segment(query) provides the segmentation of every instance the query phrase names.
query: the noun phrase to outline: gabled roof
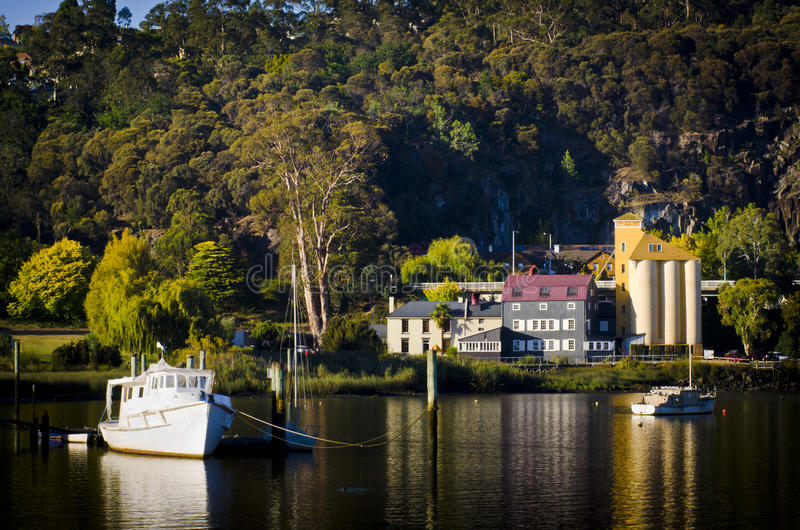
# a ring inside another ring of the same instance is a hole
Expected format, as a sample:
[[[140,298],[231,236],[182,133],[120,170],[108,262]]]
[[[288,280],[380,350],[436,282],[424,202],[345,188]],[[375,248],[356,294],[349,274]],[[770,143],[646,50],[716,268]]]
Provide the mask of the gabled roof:
[[[642,260],[665,261],[677,260],[680,261],[690,261],[700,259],[688,252],[673,245],[665,242],[649,233],[644,233],[642,237],[632,252],[629,259],[635,261]],[[650,250],[651,245],[661,245],[661,251]]]
[[[502,302],[517,301],[534,301],[543,300],[560,301],[587,300],[590,286],[594,284],[592,274],[583,275],[514,275],[507,278],[502,291]],[[575,296],[569,296],[567,290],[571,287],[575,287]]]
[[[498,328],[491,329],[487,331],[479,332],[475,334],[459,338],[459,342],[496,342],[501,341],[502,337],[502,327],[496,327]]]
[[[642,221],[644,220],[640,217],[630,212],[628,212],[614,219],[614,221]]]
[[[406,303],[387,316],[389,318],[428,318],[436,306],[442,302],[434,301],[411,301]],[[467,315],[468,318],[478,317],[482,318],[501,317],[501,304],[497,302],[483,302],[477,305],[470,305],[466,301]],[[455,302],[451,301],[447,302],[451,318],[464,318],[465,314],[465,302]]]

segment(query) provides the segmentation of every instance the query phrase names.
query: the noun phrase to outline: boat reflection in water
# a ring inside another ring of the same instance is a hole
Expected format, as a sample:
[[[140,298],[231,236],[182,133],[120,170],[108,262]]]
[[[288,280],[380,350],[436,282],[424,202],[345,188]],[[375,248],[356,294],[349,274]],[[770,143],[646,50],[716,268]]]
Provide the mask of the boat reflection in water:
[[[162,528],[171,527],[209,527],[208,495],[206,461],[200,460],[123,454],[109,451],[101,456],[100,465],[108,526],[113,528],[146,527]]]

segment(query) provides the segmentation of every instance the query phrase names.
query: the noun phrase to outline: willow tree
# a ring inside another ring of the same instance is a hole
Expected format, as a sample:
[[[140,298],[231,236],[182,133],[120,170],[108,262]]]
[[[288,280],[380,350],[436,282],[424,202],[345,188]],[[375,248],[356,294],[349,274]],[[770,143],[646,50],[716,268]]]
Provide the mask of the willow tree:
[[[376,129],[358,116],[340,111],[306,107],[263,113],[264,123],[247,134],[241,146],[243,159],[260,173],[262,188],[250,202],[251,210],[280,226],[292,245],[282,242],[284,252],[293,254],[293,260],[298,265],[311,332],[319,341],[331,318],[331,291],[329,274],[339,254],[353,241],[365,236],[378,237],[393,224],[393,217],[381,200],[381,191],[370,181],[369,174],[376,163],[383,158],[383,145]]]

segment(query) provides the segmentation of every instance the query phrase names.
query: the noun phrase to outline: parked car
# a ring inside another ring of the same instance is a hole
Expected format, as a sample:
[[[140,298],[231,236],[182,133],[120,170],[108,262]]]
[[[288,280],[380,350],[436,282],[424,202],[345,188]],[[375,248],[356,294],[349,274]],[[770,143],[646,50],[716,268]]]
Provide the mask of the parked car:
[[[778,361],[779,359],[778,355],[774,352],[770,351],[763,351],[754,353],[753,357],[755,360],[766,361]]]
[[[731,350],[726,353],[725,358],[731,362],[747,362],[747,358],[743,355],[737,351]]]

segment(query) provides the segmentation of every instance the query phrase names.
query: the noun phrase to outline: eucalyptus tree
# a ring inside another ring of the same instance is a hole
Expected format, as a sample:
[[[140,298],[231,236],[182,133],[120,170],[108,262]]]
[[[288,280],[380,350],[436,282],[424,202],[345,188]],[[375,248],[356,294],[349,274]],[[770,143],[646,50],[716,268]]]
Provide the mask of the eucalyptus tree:
[[[381,201],[382,195],[369,176],[372,169],[384,156],[383,144],[376,128],[360,116],[336,110],[327,110],[313,104],[302,108],[274,108],[260,115],[258,127],[251,127],[241,145],[243,159],[260,173],[262,188],[249,203],[253,212],[281,227],[288,240],[283,242],[285,252],[293,254],[298,265],[312,334],[319,341],[332,315],[329,273],[339,254],[346,249],[351,241],[364,237],[377,237],[393,229],[393,217]]]

